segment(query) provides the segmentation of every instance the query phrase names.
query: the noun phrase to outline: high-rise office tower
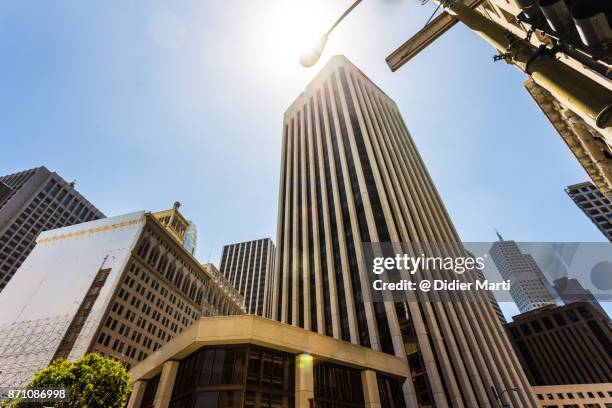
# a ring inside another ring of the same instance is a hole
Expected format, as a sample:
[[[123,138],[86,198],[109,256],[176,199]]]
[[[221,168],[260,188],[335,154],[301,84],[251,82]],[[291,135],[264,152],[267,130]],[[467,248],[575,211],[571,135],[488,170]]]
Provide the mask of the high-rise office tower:
[[[550,304],[555,304],[555,300],[553,295],[554,291],[534,259],[531,255],[522,253],[515,241],[506,240],[498,233],[499,240],[494,242],[490,250],[490,254],[502,277],[506,280],[510,280],[510,293],[520,311],[523,313]]]
[[[33,169],[0,177],[0,293],[35,246],[35,238],[43,231],[103,218],[103,214],[75,190],[74,183],[68,183],[57,174],[43,167]]]
[[[405,405],[446,407],[473,406],[490,407],[496,404],[493,386],[501,395],[503,403],[518,407],[534,406],[528,382],[490,303],[484,294],[469,293],[474,301],[456,302],[370,302],[363,297],[370,284],[363,260],[364,242],[403,242],[407,245],[431,242],[459,243],[458,236],[395,103],[343,56],[334,56],[284,114],[278,219],[272,311],[273,319],[403,357],[410,370],[410,379],[403,384]],[[455,255],[465,256],[467,252],[458,245],[448,245],[456,249]]]
[[[47,365],[55,357],[76,358],[93,351],[119,359],[129,367],[154,352],[201,316],[240,314],[244,311],[242,297],[212,265],[202,265],[184,248],[171,224],[162,224],[156,214],[137,212],[43,232],[37,239],[35,248],[0,296],[0,386],[22,386],[29,381],[34,373]]]
[[[612,202],[592,183],[589,181],[568,186],[565,190],[569,196],[574,202],[605,236],[608,240],[612,241]]]
[[[270,280],[272,272],[274,257],[274,244],[270,238],[225,245],[222,250],[220,270],[226,278],[243,295],[247,313],[267,317],[266,307],[269,296]]]
[[[514,321],[505,325],[532,385],[612,383],[612,326],[606,314],[588,302],[574,302],[563,306],[551,305],[513,317]]]

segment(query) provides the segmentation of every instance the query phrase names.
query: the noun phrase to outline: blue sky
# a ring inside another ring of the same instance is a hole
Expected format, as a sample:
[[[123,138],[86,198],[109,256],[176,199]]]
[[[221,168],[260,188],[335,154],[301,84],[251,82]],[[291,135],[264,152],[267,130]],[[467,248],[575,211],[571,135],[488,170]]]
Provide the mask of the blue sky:
[[[160,211],[180,199],[183,213],[197,223],[199,230],[198,258],[217,260],[222,244],[269,236],[275,239],[282,114],[327,59],[338,52],[347,56],[396,101],[464,241],[494,240],[493,225],[508,239],[520,241],[603,241],[603,237],[570,200],[562,188],[588,177],[522,86],[525,76],[504,62],[492,63],[493,49],[473,33],[459,25],[396,73],[391,73],[383,59],[426,22],[435,5],[420,6],[416,0],[365,0],[334,33],[320,63],[308,71],[296,63],[305,41],[321,33],[351,1],[308,0],[112,1],[99,2],[3,0],[0,6],[0,174],[43,165],[69,180],[77,179],[77,189],[109,216],[142,209]]]

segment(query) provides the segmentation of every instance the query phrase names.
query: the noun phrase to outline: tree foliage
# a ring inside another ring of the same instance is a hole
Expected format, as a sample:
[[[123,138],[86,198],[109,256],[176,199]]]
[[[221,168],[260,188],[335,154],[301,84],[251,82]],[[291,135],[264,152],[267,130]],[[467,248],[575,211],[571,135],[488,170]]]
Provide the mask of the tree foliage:
[[[18,402],[14,404],[15,408],[36,408],[46,406],[52,406],[58,408],[124,408],[129,392],[129,375],[121,363],[113,359],[104,357],[96,353],[92,353],[74,361],[69,361],[65,359],[55,359],[50,366],[37,373],[27,388],[68,388],[69,401],[65,402],[46,403]]]

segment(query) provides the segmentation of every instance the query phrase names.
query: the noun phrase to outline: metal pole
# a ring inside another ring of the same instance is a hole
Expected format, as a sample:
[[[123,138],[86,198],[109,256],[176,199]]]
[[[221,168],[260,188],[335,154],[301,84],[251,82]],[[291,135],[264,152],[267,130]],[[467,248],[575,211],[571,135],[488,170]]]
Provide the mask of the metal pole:
[[[363,0],[356,0],[336,21],[327,32],[324,36],[329,36],[331,33],[346,16]]]
[[[536,48],[526,40],[518,37],[459,1],[453,0],[449,1],[436,0],[450,13],[454,15],[469,28],[476,32],[498,50],[507,62],[513,64],[532,77],[534,81],[551,93],[562,103],[592,126],[598,128],[608,139],[612,138],[612,91],[574,69],[557,60],[552,52],[543,48]]]
[[[498,408],[502,408],[502,403],[499,395],[495,386],[491,385],[491,389],[495,397]]]

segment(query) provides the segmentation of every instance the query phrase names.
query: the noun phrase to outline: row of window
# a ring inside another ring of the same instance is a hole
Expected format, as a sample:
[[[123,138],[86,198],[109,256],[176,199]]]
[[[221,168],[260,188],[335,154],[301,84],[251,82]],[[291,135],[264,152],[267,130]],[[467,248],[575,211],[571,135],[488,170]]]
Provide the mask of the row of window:
[[[570,392],[566,393],[555,393],[537,394],[537,398],[540,400],[546,400],[544,399],[552,400],[556,398],[559,399],[569,399],[602,398],[612,398],[612,391],[607,391],[607,393],[602,391],[598,391],[592,392],[578,392],[574,393]]]

